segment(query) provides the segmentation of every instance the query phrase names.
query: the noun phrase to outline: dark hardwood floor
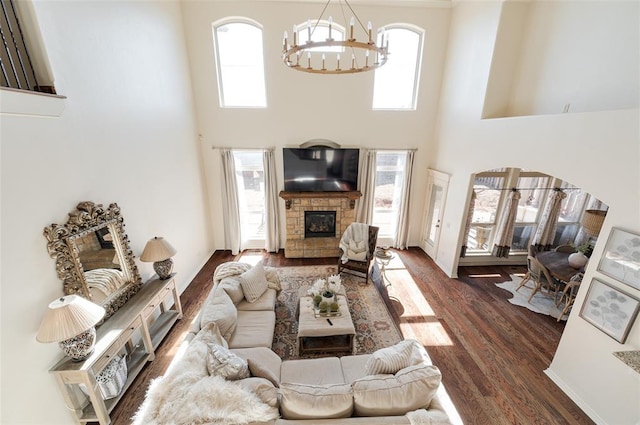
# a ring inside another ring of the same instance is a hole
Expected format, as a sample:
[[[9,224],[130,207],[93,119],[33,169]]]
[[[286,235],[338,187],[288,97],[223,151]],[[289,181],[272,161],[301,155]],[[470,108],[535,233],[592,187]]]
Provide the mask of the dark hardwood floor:
[[[459,270],[459,279],[449,279],[421,249],[412,249],[394,252],[399,256],[386,270],[391,285],[384,285],[381,292],[388,293],[387,301],[391,314],[406,338],[415,338],[425,345],[433,361],[442,371],[444,385],[465,424],[594,424],[543,372],[550,364],[565,325],[553,319],[510,304],[507,300],[510,294],[494,285],[510,279],[509,274],[524,273],[524,267],[466,267]],[[218,264],[235,259],[228,251],[216,251],[181,296],[185,317],[177,323],[157,351],[156,360],[148,364],[136,379],[112,414],[112,424],[127,424],[143,400],[150,381],[164,373],[211,288],[213,273]],[[337,259],[286,259],[282,250],[279,254],[261,254],[265,265],[274,267],[325,264],[336,264]]]

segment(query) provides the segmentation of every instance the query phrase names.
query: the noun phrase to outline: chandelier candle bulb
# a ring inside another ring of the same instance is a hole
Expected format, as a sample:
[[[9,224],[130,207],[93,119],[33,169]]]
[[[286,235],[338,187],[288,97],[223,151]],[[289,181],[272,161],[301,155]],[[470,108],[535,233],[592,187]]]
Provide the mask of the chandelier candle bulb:
[[[288,50],[288,44],[287,42],[288,34],[285,30],[283,37],[283,48],[285,52]]]
[[[372,44],[372,24],[370,20],[367,25],[369,41],[370,44]]]
[[[355,21],[354,17],[351,17],[350,22],[350,31],[349,40],[351,41],[355,40],[354,35],[354,27]]]
[[[335,69],[340,70],[340,54],[337,54],[337,68]]]
[[[325,67],[325,55],[323,52],[322,57],[322,68],[323,70],[327,69]]]
[[[311,42],[311,22],[308,18],[307,23],[308,37],[307,42]]]
[[[311,66],[311,53],[309,52],[308,51],[307,56],[308,67],[309,69],[313,68]]]
[[[355,69],[355,54],[352,54],[352,64],[351,69]]]
[[[297,29],[295,25],[293,27],[293,45],[294,47],[297,46]]]
[[[328,40],[332,40],[332,25],[333,21],[331,15],[328,20],[329,23],[328,28]]]
[[[369,57],[369,51],[367,50],[365,54],[365,67],[368,67]]]

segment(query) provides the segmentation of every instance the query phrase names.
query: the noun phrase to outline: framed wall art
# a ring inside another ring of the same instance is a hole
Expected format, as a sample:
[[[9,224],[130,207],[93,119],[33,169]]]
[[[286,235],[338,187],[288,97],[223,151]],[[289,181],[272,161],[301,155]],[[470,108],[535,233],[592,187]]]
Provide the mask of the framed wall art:
[[[605,282],[593,278],[579,315],[585,320],[620,343],[624,343],[637,316],[640,305],[640,300],[616,288]]]
[[[605,250],[600,260],[597,270],[602,273],[634,288],[640,290],[640,235],[635,234],[619,228],[613,228],[606,243]]]

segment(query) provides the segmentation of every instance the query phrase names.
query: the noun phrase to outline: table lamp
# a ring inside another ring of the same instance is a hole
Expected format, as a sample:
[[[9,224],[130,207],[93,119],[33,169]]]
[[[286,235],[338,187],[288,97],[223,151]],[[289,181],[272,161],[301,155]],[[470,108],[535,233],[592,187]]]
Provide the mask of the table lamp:
[[[173,266],[173,261],[171,257],[175,255],[177,252],[163,237],[154,237],[148,241],[140,257],[140,261],[147,262],[153,262],[153,267],[160,279],[167,279],[170,277]]]
[[[86,359],[93,351],[96,338],[95,325],[105,316],[105,309],[99,305],[77,295],[69,295],[60,298],[50,303],[41,323],[36,337],[37,341],[44,343],[57,342],[64,353],[74,361],[78,362]]]

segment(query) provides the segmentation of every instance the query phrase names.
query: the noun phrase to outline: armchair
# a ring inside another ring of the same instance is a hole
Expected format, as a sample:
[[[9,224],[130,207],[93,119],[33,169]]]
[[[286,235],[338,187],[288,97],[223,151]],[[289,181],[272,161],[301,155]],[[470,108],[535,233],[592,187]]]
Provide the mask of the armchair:
[[[371,262],[374,257],[379,228],[361,223],[352,223],[347,228],[342,236],[340,243],[338,265],[338,274],[343,271],[357,276],[364,277],[367,284],[369,281],[369,274]],[[350,249],[351,246],[356,249]]]

